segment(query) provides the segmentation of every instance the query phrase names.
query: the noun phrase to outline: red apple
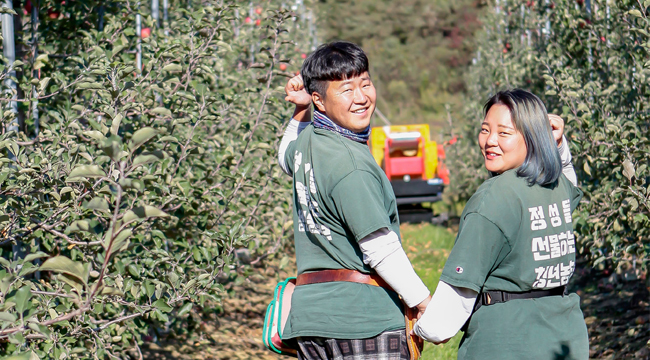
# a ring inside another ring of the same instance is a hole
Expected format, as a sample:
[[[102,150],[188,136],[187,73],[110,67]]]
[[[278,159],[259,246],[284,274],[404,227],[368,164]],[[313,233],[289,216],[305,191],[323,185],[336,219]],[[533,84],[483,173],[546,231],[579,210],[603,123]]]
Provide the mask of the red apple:
[[[504,54],[505,54],[509,51],[505,48],[502,50]]]
[[[304,53],[302,53],[301,56],[302,59],[306,59],[307,55]]]
[[[32,4],[30,0],[28,0],[25,2],[24,9],[24,14],[26,15],[30,13],[31,13],[32,9]]]
[[[141,31],[141,38],[144,39],[148,38],[149,37],[151,33],[151,29],[147,27],[148,28],[142,28]]]
[[[600,39],[603,43],[604,42],[606,41],[606,38],[603,36],[601,36]]]
[[[246,24],[250,24],[252,20],[251,19],[250,17],[246,17],[244,21]]]
[[[282,62],[279,66],[279,67],[281,71],[285,71],[287,69],[287,65],[283,63]]]
[[[262,25],[261,24],[261,20],[259,19],[258,19],[255,21],[255,25],[258,26]]]
[[[257,7],[255,10],[255,13],[259,15],[262,13],[263,9],[261,7]]]
[[[51,19],[58,19],[60,15],[60,13],[51,9],[49,10],[48,11],[48,17]]]

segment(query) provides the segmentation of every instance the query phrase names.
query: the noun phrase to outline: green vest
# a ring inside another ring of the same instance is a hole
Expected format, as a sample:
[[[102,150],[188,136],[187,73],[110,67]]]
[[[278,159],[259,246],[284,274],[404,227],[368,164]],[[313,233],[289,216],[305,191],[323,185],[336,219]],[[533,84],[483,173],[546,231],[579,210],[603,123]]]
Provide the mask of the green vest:
[[[363,263],[363,256],[357,242],[376,230],[387,228],[399,234],[399,223],[395,198],[388,179],[375,161],[366,145],[345,138],[333,132],[308,126],[301,133],[296,141],[290,143],[285,154],[285,161],[293,179],[293,214],[295,246],[298,274],[327,269],[352,269],[367,273],[374,272],[369,266]],[[332,282],[299,286],[293,294],[291,312],[283,333],[283,338],[305,337],[309,336],[344,339],[361,339],[375,336],[382,332],[404,328],[404,322],[401,302],[395,292],[369,285],[346,282]]]

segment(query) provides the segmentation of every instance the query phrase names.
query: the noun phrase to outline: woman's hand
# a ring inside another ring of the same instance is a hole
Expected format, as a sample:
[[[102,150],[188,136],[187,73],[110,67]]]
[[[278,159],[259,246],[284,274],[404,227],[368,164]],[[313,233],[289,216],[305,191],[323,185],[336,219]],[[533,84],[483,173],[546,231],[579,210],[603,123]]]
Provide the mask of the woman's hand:
[[[552,130],[553,136],[556,142],[558,147],[560,146],[562,142],[562,138],[564,130],[565,123],[563,119],[559,116],[554,114],[548,114]]]

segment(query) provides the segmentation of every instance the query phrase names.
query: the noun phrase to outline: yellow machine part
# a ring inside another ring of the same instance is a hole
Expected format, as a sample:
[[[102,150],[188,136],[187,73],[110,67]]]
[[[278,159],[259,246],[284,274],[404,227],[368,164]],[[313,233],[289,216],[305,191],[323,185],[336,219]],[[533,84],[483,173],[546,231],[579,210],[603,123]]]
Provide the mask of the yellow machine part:
[[[370,149],[373,156],[379,165],[383,168],[384,150],[386,139],[389,133],[412,132],[416,131],[421,133],[425,141],[424,145],[425,153],[425,170],[424,179],[430,179],[435,178],[438,164],[438,160],[437,145],[435,141],[431,141],[429,128],[429,124],[415,124],[411,125],[396,125],[371,128],[370,145]],[[420,148],[416,156],[423,155]]]

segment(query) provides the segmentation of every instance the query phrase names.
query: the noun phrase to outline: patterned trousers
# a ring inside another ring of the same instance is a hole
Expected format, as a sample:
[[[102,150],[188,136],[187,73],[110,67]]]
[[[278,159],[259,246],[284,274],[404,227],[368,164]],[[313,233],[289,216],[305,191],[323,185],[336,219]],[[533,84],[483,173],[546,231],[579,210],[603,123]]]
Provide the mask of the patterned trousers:
[[[409,360],[409,352],[407,343],[405,329],[390,331],[384,332],[373,338],[361,339],[329,339],[314,337],[297,338],[298,348],[298,360]]]

